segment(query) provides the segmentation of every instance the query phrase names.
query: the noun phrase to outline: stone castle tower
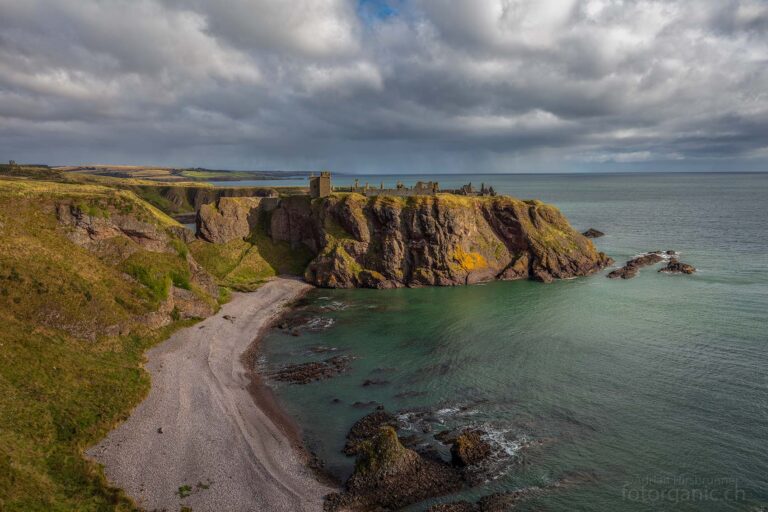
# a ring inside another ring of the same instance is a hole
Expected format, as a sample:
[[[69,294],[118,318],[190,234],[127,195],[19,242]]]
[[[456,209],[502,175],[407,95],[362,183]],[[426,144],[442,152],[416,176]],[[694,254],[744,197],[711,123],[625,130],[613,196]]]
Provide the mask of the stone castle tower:
[[[310,196],[313,198],[318,198],[327,197],[332,193],[331,182],[331,174],[327,171],[322,171],[318,177],[313,175],[309,178],[310,182]]]

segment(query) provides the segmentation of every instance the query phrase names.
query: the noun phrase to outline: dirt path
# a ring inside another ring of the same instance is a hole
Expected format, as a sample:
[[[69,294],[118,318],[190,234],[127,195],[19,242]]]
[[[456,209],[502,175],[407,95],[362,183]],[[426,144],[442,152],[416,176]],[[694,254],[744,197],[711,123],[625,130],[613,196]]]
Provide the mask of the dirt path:
[[[319,483],[304,465],[289,436],[255,402],[249,391],[249,376],[240,359],[259,333],[287,302],[301,295],[309,286],[296,280],[275,279],[252,293],[238,294],[215,315],[196,325],[178,332],[166,341],[149,351],[147,369],[152,375],[152,387],[148,396],[133,412],[129,419],[88,451],[88,455],[103,463],[109,482],[124,489],[145,510],[178,511],[183,505],[195,511],[322,511],[322,496],[333,490]]]

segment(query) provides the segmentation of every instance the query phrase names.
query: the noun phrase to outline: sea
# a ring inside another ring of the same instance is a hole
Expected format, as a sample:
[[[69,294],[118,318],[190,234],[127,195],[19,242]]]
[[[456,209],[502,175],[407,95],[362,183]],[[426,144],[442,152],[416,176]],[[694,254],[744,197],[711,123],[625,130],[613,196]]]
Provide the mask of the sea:
[[[497,492],[523,491],[527,497],[515,510],[558,511],[768,511],[768,174],[708,173],[649,173],[645,174],[454,175],[419,176],[450,188],[466,183],[491,185],[499,192],[524,199],[535,198],[556,205],[579,231],[592,227],[606,234],[593,242],[620,264],[644,251],[673,250],[699,270],[693,275],[667,275],[647,266],[633,280],[608,280],[605,273],[547,284],[528,281],[496,282],[469,286],[387,290],[313,290],[292,314],[296,332],[274,328],[264,339],[260,365],[265,372],[291,364],[344,355],[353,358],[348,373],[304,386],[273,382],[277,397],[301,428],[308,447],[324,461],[326,470],[343,481],[353,470],[354,460],[341,453],[349,426],[380,404],[399,416],[401,436],[413,436],[448,459],[448,449],[433,438],[437,432],[460,428],[480,428],[495,452],[477,486],[411,506],[408,511],[422,511],[432,504],[461,500],[474,501]],[[366,176],[359,179],[374,184],[414,183],[414,176]],[[354,177],[335,178],[336,183],[349,184]]]

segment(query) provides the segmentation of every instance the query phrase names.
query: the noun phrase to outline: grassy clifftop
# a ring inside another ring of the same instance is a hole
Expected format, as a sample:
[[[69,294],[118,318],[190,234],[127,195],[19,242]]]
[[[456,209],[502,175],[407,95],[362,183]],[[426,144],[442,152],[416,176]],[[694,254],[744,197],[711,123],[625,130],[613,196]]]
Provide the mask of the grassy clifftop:
[[[0,399],[0,511],[59,510],[133,510],[133,505],[117,490],[109,488],[97,466],[82,457],[83,449],[97,441],[137,403],[149,389],[149,380],[141,368],[143,351],[174,329],[193,321],[182,318],[201,316],[215,307],[215,291],[207,275],[192,258],[177,223],[132,193],[101,186],[18,180],[0,180]]]

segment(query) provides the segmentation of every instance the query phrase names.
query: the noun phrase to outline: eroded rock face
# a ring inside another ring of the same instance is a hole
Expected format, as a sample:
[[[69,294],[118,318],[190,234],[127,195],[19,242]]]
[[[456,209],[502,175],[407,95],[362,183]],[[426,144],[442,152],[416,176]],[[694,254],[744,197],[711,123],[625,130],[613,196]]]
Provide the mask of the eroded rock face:
[[[214,243],[225,243],[232,240],[246,238],[256,226],[258,219],[261,198],[255,197],[222,197],[216,203],[203,205],[198,211],[196,223],[199,236],[205,240]]]
[[[71,203],[63,202],[56,205],[56,215],[59,223],[69,228],[67,235],[70,240],[81,246],[98,252],[102,246],[100,242],[122,236],[127,238],[136,243],[134,247],[156,252],[164,252],[169,250],[169,236],[151,223],[139,221],[135,216],[114,211],[109,213],[105,211],[98,215],[90,215],[77,205]]]
[[[139,324],[153,329],[167,325],[176,319],[205,318],[215,312],[215,299],[220,292],[214,278],[203,269],[188,252],[180,251],[186,240],[182,235],[185,230],[179,226],[165,226],[161,223],[153,222],[146,212],[133,211],[117,204],[109,204],[105,201],[98,207],[91,205],[91,212],[87,211],[88,205],[79,205],[69,201],[63,201],[55,205],[56,218],[71,241],[97,255],[108,264],[118,265],[138,252],[171,254],[182,259],[189,272],[189,282],[198,292],[170,285],[167,295],[158,305],[156,310],[140,315],[137,319]],[[106,328],[102,333],[111,336],[124,335],[129,332],[127,325],[117,324]],[[92,337],[96,335],[89,334],[80,333],[81,336]]]
[[[352,194],[312,200],[302,197],[288,198],[271,214],[270,233],[274,239],[308,246],[316,255],[305,271],[305,279],[316,286],[335,288],[367,287],[372,288],[468,284],[496,279],[534,279],[545,282],[594,273],[612,262],[606,255],[597,251],[591,241],[573,229],[557,209],[537,201],[522,201],[507,197],[422,196],[409,198],[382,197],[370,198]]]

